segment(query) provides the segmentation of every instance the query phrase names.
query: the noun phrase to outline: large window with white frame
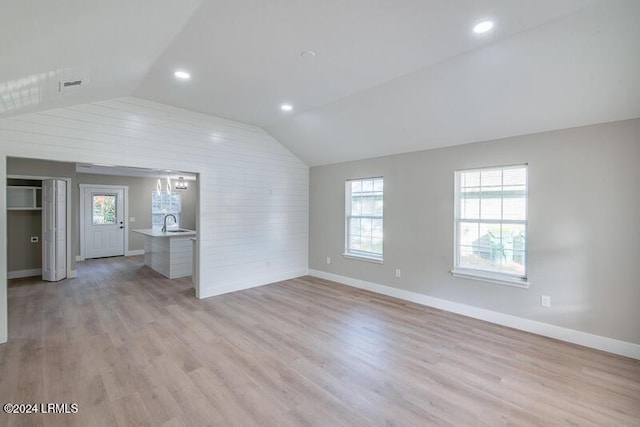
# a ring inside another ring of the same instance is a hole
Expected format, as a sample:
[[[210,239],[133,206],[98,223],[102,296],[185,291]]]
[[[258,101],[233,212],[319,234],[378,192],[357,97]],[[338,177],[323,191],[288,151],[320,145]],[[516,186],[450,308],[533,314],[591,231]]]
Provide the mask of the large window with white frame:
[[[348,180],[346,184],[346,217],[345,256],[355,257],[379,262],[383,261],[383,177]]]
[[[152,194],[152,228],[162,228],[164,221],[164,217],[168,214],[174,214],[177,220],[176,225],[178,228],[181,223],[181,194],[177,192],[153,191]],[[173,225],[172,219],[168,225]]]
[[[527,164],[509,166],[457,171],[455,178],[456,185],[455,192],[456,201],[455,212],[455,258],[454,275],[466,276],[523,286],[527,285],[528,190],[527,175]]]

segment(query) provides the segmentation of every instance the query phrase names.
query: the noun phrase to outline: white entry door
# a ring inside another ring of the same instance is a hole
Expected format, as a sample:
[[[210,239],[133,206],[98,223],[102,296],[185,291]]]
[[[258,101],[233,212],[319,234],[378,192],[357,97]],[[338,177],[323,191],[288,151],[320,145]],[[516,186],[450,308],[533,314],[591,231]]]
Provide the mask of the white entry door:
[[[124,255],[124,235],[125,231],[124,210],[124,189],[92,187],[84,187],[84,240],[85,258],[97,258]]]
[[[42,278],[46,281],[58,281],[63,279],[67,276],[66,265],[66,222],[67,218],[66,205],[66,182],[62,180],[55,180],[51,179],[42,181],[42,230],[43,234],[42,255]]]

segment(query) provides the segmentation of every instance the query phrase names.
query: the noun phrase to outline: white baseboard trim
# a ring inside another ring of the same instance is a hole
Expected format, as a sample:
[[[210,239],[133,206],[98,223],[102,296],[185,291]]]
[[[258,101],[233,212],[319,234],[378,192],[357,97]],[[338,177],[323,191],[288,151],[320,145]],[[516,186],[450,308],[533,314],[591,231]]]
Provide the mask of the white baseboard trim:
[[[75,258],[76,262],[80,262],[85,261],[85,258],[80,255],[77,255]]]
[[[558,326],[493,311],[400,289],[326,272],[310,269],[309,275],[404,300],[427,306],[513,328],[607,352],[640,360],[640,345]]]
[[[19,278],[32,277],[41,276],[43,270],[39,269],[31,269],[27,270],[11,271],[7,273],[7,279],[14,279]],[[67,275],[67,278],[77,278],[77,270],[70,270]]]
[[[201,289],[197,296],[199,299],[207,298],[224,294],[248,289],[266,285],[307,275],[310,273],[306,268],[285,273],[276,274],[271,276],[264,277],[257,281],[252,282],[244,280],[233,283],[227,283],[223,286],[206,288],[207,287],[201,287]]]
[[[12,279],[29,277],[40,276],[42,271],[41,268],[37,268],[39,269],[31,269],[12,271],[8,271],[7,274],[7,279]]]
[[[143,249],[139,249],[137,250],[129,250],[125,252],[125,256],[134,256],[143,255],[145,254],[145,250]]]

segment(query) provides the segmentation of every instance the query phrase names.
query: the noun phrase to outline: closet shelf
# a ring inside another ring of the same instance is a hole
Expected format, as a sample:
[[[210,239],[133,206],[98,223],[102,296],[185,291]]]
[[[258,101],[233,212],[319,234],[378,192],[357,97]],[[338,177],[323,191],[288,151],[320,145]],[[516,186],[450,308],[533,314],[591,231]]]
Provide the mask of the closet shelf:
[[[42,188],[33,186],[7,186],[7,210],[42,210]]]

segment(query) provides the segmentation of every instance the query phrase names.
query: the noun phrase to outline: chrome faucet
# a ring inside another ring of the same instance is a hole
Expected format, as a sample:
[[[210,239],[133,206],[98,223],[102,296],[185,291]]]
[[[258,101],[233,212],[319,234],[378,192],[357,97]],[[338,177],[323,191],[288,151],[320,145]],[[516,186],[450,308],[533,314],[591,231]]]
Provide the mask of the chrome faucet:
[[[162,232],[166,232],[167,230],[167,219],[168,217],[172,217],[174,221],[174,223],[177,223],[177,219],[175,215],[173,214],[168,214],[166,215],[165,216],[163,222]]]

